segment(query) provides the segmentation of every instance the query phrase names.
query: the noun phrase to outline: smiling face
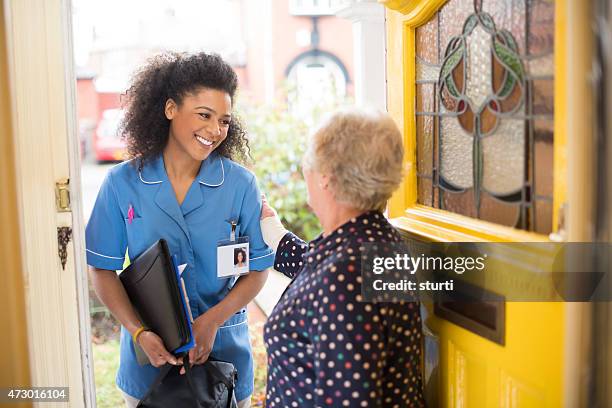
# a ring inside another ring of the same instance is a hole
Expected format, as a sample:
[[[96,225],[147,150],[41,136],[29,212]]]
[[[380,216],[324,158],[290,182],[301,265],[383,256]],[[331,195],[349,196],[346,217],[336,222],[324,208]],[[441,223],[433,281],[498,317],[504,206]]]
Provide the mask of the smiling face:
[[[231,100],[230,95],[223,91],[213,89],[203,88],[193,93],[185,95],[180,105],[170,98],[166,103],[165,110],[166,117],[170,120],[170,126],[168,143],[172,148],[183,152],[194,160],[199,161],[205,160],[227,137],[231,116]]]

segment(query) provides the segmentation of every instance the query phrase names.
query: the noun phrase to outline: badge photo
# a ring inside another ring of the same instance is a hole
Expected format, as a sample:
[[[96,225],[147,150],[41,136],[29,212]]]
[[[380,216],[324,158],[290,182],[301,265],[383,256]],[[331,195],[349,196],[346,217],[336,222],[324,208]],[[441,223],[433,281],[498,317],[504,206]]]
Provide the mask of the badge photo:
[[[226,278],[245,274],[249,272],[249,242],[248,237],[239,237],[233,240],[220,241],[217,246],[217,278]]]

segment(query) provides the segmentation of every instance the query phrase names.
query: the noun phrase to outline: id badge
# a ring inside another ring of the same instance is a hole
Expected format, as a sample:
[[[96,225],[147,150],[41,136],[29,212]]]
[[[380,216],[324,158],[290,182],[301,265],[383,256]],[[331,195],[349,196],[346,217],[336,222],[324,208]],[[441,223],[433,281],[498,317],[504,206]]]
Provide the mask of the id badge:
[[[233,277],[249,273],[249,238],[246,236],[235,238],[232,231],[232,236],[227,240],[219,241],[217,245],[217,277],[220,279]]]

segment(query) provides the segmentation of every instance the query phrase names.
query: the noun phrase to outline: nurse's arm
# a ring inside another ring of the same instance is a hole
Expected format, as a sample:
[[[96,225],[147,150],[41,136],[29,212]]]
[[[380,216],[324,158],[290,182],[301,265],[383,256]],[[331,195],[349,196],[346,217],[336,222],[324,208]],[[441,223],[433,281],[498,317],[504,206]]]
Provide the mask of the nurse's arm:
[[[128,331],[132,336],[142,325],[136,314],[124,288],[119,279],[115,271],[100,269],[93,267],[89,267],[89,274],[92,285],[99,299],[110,311],[113,315]],[[146,331],[139,335],[137,341],[149,358],[152,364],[157,367],[163,365],[167,362],[173,364],[178,363],[175,357],[166,350],[161,339],[154,332]]]

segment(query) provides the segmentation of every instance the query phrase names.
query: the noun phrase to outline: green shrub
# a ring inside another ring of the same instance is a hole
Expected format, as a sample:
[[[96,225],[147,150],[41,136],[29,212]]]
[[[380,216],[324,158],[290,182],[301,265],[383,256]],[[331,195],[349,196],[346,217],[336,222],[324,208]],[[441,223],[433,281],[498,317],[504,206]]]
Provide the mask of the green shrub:
[[[245,115],[245,120],[251,139],[250,148],[254,163],[253,170],[257,176],[260,188],[266,195],[269,203],[278,213],[286,228],[307,241],[313,239],[321,230],[318,220],[306,203],[307,198],[305,181],[302,174],[301,161],[305,148],[309,129],[305,122],[288,114],[281,109],[269,107],[260,107],[247,110]]]

